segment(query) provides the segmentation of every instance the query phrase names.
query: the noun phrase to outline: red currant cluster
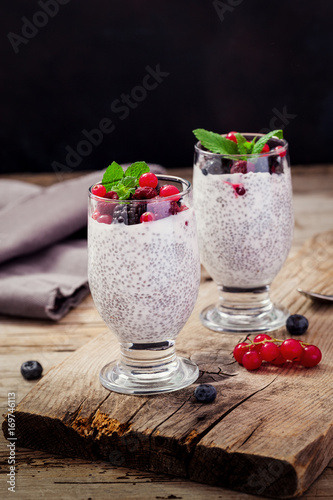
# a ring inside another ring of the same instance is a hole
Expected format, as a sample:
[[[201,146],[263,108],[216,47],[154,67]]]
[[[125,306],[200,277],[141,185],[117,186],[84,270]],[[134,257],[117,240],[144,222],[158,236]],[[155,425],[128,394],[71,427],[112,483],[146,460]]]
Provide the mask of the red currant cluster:
[[[238,343],[234,348],[233,353],[235,360],[249,370],[253,370],[259,368],[263,361],[269,362],[274,365],[281,366],[287,361],[298,363],[305,367],[314,367],[321,361],[322,355],[320,349],[314,345],[309,344],[292,338],[284,340],[275,339],[266,334],[259,334],[251,341]]]

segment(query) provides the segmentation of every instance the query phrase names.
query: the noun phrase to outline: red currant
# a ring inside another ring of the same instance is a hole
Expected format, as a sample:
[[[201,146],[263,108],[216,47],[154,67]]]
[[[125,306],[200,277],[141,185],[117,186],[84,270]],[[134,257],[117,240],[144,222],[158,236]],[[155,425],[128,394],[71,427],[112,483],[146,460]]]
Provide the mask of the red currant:
[[[106,193],[106,187],[101,184],[97,184],[93,186],[91,190],[91,193],[96,196],[103,197]]]
[[[300,364],[305,367],[313,367],[317,365],[321,360],[322,356],[321,352],[319,348],[313,345],[307,345],[309,346],[304,346],[300,361]]]
[[[166,184],[160,188],[159,196],[162,197],[167,197],[171,196],[180,192],[178,188],[175,186]],[[179,199],[179,197],[176,198]],[[174,199],[176,199],[175,197]]]
[[[237,139],[235,135],[238,132],[233,131],[231,132],[229,132],[226,136],[226,138],[236,143],[237,143]]]
[[[97,220],[97,222],[107,224],[111,224],[112,222],[112,216],[110,215],[100,215]]]
[[[287,360],[292,361],[299,361],[301,357],[303,350],[303,348],[299,341],[294,339],[287,339],[282,343],[281,348],[280,346],[282,356]]]
[[[253,340],[253,342],[261,342],[265,340],[271,340],[271,337],[267,334],[258,334]],[[258,352],[260,352],[263,344],[259,344],[254,347],[254,349]]]
[[[251,345],[245,342],[240,342],[242,343],[237,344],[234,349],[233,351],[233,355],[235,359],[238,363],[242,364],[242,359],[244,354],[249,351]]]
[[[149,187],[156,188],[156,187],[158,183],[158,179],[154,173],[150,172],[140,175],[139,182],[140,187]]]
[[[243,366],[248,370],[254,370],[260,367],[262,363],[262,360],[259,354],[256,350],[250,350],[243,355],[242,362]]]
[[[285,151],[283,146],[279,145],[281,146],[277,146],[274,148],[274,152],[275,150],[279,155],[281,157],[285,157],[286,155],[286,151]]]
[[[155,219],[155,215],[153,213],[149,212],[144,212],[140,217],[140,222],[147,222],[154,221]]]
[[[269,362],[271,362],[275,360],[279,357],[280,353],[279,347],[275,344],[272,342],[268,342],[263,344],[260,351],[260,355],[263,360]]]
[[[262,151],[262,153],[267,153],[271,150],[270,149],[267,143],[263,146]]]
[[[283,365],[286,361],[286,359],[282,356],[280,348],[278,346],[279,353],[278,357],[275,359],[271,361],[271,364],[278,366],[279,366]]]

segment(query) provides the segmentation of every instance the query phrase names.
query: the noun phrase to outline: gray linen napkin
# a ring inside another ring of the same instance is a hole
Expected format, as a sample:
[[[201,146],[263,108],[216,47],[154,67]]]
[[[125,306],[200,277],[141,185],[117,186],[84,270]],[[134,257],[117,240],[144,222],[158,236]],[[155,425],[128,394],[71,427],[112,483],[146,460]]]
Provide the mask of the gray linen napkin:
[[[0,180],[0,313],[18,316],[59,320],[73,307],[77,305],[89,292],[87,280],[87,240],[65,239],[87,225],[87,203],[89,186],[102,179],[103,170],[74,179],[58,183],[46,188],[18,181]],[[150,165],[151,171],[156,173],[165,171],[158,165]]]

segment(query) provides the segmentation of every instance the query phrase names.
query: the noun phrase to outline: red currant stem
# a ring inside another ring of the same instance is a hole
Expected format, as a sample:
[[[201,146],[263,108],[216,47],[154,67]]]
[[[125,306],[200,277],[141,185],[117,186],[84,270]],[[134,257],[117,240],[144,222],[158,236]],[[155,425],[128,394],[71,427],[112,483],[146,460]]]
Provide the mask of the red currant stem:
[[[265,340],[255,342],[250,339],[247,336],[246,340],[249,340],[252,346],[253,345],[258,345],[266,343],[273,343],[278,342],[282,344],[285,340],[277,339],[274,338],[270,339],[263,339]],[[311,345],[313,345],[312,344],[304,342],[305,341],[299,341],[302,346]]]

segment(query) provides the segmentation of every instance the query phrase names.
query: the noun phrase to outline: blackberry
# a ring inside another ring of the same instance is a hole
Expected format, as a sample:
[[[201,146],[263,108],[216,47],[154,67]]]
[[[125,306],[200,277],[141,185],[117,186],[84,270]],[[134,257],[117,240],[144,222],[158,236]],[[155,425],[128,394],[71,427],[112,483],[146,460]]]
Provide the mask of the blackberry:
[[[130,203],[128,206],[127,212],[128,218],[128,225],[130,225],[139,224],[141,215],[147,211],[147,204],[145,203]]]
[[[128,221],[127,204],[118,204],[114,209],[113,213],[113,217],[112,224],[121,223],[128,225]]]

